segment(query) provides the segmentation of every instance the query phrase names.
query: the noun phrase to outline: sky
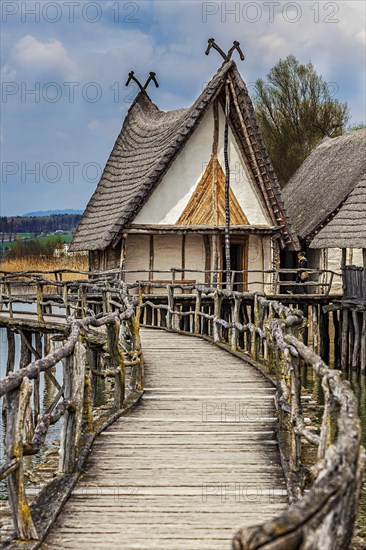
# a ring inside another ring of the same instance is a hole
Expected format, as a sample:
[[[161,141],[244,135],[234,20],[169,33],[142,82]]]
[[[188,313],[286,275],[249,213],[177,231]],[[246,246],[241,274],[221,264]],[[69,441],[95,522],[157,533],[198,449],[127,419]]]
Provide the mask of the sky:
[[[256,78],[264,78],[279,59],[293,53],[301,63],[311,62],[328,83],[334,98],[348,102],[352,123],[366,122],[365,87],[366,60],[365,51],[366,3],[361,0],[300,0],[296,2],[281,0],[222,2],[155,0],[118,1],[100,0],[13,1],[1,0],[1,166],[0,215],[15,216],[26,212],[53,209],[84,209],[97,184],[127,112],[137,92],[137,85],[124,86],[131,69],[144,84],[151,70],[156,72],[159,88],[150,83],[149,95],[161,110],[168,110],[188,106],[193,102],[223,61],[213,49],[208,57],[204,55],[208,39],[213,37],[226,52],[234,40],[239,41],[246,58],[242,63],[235,52],[234,57],[252,96]]]

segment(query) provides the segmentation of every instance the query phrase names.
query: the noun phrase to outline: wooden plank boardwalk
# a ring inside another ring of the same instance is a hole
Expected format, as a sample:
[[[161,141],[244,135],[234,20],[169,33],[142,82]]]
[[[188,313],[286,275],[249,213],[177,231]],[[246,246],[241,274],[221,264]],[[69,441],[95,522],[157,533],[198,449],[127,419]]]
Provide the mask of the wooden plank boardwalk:
[[[94,444],[86,468],[42,548],[91,548],[133,550],[162,549],[179,550],[230,549],[232,536],[239,527],[258,523],[277,515],[287,507],[287,496],[275,433],[274,387],[254,368],[204,340],[156,330],[141,329],[146,368],[146,392],[140,405],[127,416],[120,419],[101,435]]]

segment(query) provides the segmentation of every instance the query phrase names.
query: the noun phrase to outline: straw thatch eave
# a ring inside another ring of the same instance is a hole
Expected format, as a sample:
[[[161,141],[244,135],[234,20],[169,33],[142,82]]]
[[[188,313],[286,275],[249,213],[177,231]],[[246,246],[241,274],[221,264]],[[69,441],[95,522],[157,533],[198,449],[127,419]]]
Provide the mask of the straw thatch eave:
[[[320,226],[325,223],[342,204],[361,179],[366,171],[366,128],[335,138],[324,138],[321,142],[309,155],[285,187],[283,191],[283,198],[295,230],[301,239],[311,238]]]
[[[312,248],[366,248],[366,173],[365,173],[332,220],[323,228],[317,233],[310,246]]]

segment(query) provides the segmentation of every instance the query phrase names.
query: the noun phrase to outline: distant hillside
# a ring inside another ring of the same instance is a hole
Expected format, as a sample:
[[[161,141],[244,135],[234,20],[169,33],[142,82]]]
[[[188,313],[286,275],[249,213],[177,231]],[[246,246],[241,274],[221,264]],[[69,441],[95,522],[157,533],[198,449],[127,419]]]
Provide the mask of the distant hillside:
[[[62,215],[67,214],[76,215],[83,214],[83,210],[80,210],[69,209],[65,210],[57,210],[39,211],[31,212],[23,214],[22,217],[41,217],[55,215]]]
[[[2,235],[2,240],[13,240],[15,235],[20,233],[27,234],[32,234],[36,236],[42,233],[46,234],[60,230],[73,232],[78,224],[82,216],[80,213],[65,214],[57,213],[59,214],[43,215],[41,216],[35,215],[8,217],[0,217],[0,231]]]

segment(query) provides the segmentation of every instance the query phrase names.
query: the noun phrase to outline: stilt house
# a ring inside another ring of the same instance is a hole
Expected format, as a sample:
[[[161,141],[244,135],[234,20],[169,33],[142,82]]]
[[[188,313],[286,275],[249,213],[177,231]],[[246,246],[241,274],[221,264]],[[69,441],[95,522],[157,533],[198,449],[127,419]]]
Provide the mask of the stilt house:
[[[366,128],[334,138],[325,137],[306,159],[285,187],[283,193],[286,206],[303,248],[308,248],[309,267],[340,272],[340,268],[352,264],[363,266],[366,262]],[[331,291],[342,291],[341,279],[336,278]]]
[[[272,269],[279,260],[279,248],[297,249],[298,242],[285,209],[280,190],[256,122],[253,106],[244,83],[233,60],[226,60],[192,106],[168,112],[161,111],[151,100],[144,89],[139,93],[129,110],[100,180],[74,236],[72,251],[89,251],[90,270],[124,269],[127,283],[139,280],[160,281],[170,279],[167,269],[178,268],[177,280],[211,282],[214,276],[210,271],[225,271],[224,236],[227,219],[225,209],[225,192],[226,176],[230,173],[230,245],[231,269],[243,272],[235,276],[236,288],[254,290],[270,286],[272,275],[264,272]],[[223,280],[225,273],[218,276]]]

